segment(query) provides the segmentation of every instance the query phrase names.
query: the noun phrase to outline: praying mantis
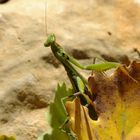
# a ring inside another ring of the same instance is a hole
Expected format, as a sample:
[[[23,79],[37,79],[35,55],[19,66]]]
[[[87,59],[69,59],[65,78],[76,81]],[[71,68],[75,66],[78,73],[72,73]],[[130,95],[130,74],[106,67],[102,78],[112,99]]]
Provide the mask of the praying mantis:
[[[56,38],[54,34],[50,34],[47,39],[45,43],[44,44],[45,47],[51,47],[52,52],[54,55],[63,65],[72,84],[75,94],[72,95],[74,96],[78,96],[80,99],[81,104],[87,107],[89,111],[89,117],[90,115],[91,119],[96,120],[98,119],[98,113],[96,110],[93,100],[94,93],[92,93],[89,91],[88,82],[73,66],[74,65],[79,68],[83,70],[93,70],[98,72],[102,72],[108,70],[112,68],[115,68],[119,66],[121,64],[113,62],[108,62],[106,61],[102,63],[97,64],[93,64],[87,65],[85,66],[81,64],[75,59],[64,51],[64,49],[56,42]],[[91,77],[90,78],[91,80]]]

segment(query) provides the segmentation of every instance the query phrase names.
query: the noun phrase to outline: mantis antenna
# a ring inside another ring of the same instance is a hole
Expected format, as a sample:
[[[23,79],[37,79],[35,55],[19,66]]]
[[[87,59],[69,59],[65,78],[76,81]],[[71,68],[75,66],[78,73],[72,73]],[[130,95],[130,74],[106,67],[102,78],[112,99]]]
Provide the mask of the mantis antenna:
[[[45,25],[44,31],[45,29],[44,33],[46,37],[47,35],[47,8],[48,8],[47,4],[47,0],[45,0],[45,9],[44,12],[45,10],[44,17],[45,15],[44,19]]]

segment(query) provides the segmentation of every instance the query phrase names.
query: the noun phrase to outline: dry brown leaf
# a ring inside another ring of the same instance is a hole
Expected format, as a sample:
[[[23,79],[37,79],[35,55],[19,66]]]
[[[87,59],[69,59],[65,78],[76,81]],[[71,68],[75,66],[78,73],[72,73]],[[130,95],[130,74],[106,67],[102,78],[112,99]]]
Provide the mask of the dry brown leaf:
[[[66,108],[70,117],[70,122],[72,130],[74,131],[78,138],[78,140],[140,140],[140,63],[139,61],[135,61],[127,68],[123,67],[119,67],[114,73],[113,75],[109,77],[101,75],[99,76],[95,76],[96,88],[98,88],[98,90],[95,102],[97,110],[99,113],[99,117],[97,121],[96,120],[92,120],[89,116],[87,108],[82,106],[78,98],[71,102],[69,100],[66,104]]]

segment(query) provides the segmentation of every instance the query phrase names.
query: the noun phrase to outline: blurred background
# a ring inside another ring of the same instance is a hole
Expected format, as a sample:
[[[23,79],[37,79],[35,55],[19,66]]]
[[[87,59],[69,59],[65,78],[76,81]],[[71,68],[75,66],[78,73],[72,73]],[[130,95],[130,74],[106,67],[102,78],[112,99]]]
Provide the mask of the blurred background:
[[[56,35],[57,41],[63,48],[77,59],[83,64],[92,63],[93,57],[100,57],[106,60],[120,62],[129,65],[130,61],[135,59],[139,59],[140,39],[140,0],[82,0],[78,1],[74,0],[67,1],[63,0],[10,0],[4,3],[5,2],[0,1],[0,134],[15,135],[18,140],[36,140],[38,136],[48,129],[50,129],[45,119],[45,112],[48,105],[53,98],[55,89],[56,89],[58,83],[63,83],[65,80],[69,87],[70,85],[64,69],[52,54],[50,48],[43,47],[44,42],[46,39],[48,34],[53,33]],[[81,72],[85,75],[88,73]]]

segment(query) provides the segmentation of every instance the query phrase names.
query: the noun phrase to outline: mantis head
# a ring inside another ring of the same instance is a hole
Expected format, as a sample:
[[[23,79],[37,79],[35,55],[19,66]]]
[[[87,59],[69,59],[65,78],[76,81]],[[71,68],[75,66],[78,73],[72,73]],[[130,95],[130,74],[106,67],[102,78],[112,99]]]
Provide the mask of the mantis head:
[[[53,44],[55,42],[56,38],[54,34],[50,34],[47,39],[45,43],[44,44],[45,48],[46,47],[52,46],[50,45]]]

